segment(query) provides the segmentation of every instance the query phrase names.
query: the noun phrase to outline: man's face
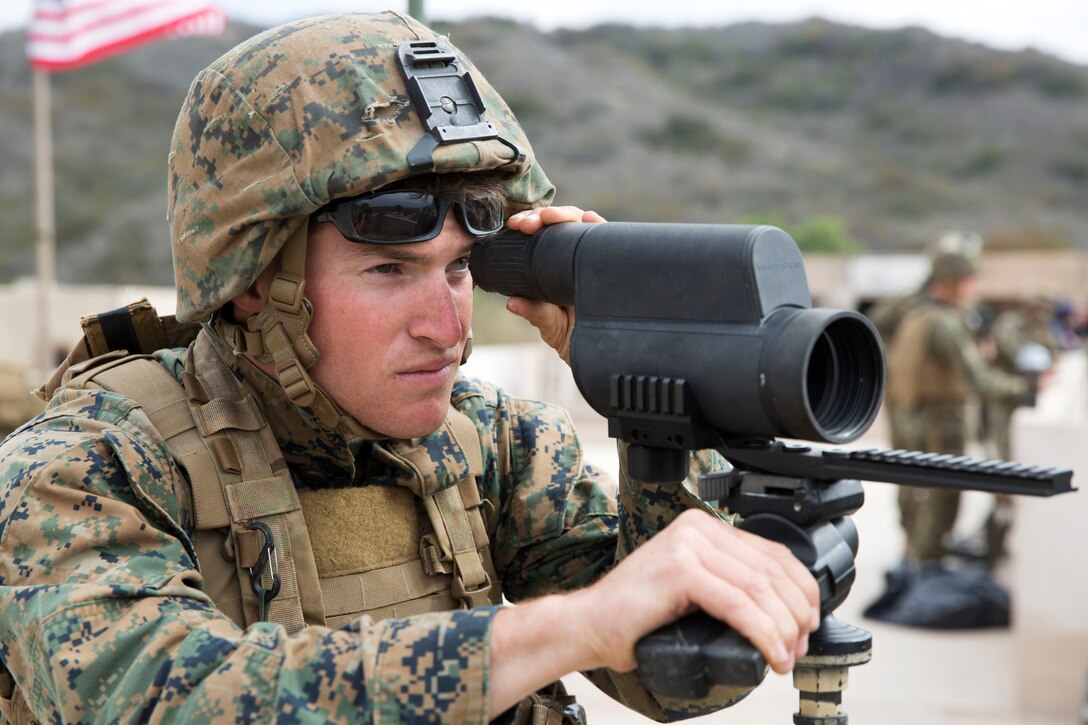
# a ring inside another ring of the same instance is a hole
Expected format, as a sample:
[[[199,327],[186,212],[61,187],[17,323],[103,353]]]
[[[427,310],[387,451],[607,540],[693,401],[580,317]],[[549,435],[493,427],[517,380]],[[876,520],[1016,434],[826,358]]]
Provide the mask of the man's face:
[[[472,284],[467,258],[473,241],[449,213],[440,236],[424,242],[387,245],[348,242],[331,223],[318,225],[310,235],[307,249],[305,294],[314,306],[309,335],[320,354],[320,361],[309,371],[314,381],[361,424],[393,438],[415,438],[435,432],[446,416],[451,391],[469,331],[472,309]]]
[[[953,281],[954,295],[955,301],[962,306],[969,306],[975,302],[977,298],[977,278],[972,275],[959,278]]]
[[[972,276],[956,278],[947,277],[936,280],[931,287],[931,293],[934,298],[948,304],[967,308],[976,300],[977,287],[976,278]]]

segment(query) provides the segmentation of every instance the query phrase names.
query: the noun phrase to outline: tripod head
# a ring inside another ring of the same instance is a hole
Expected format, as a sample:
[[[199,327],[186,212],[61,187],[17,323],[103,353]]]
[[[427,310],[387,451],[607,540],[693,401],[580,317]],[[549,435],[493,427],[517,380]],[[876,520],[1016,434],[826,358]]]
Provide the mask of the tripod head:
[[[980,461],[958,456],[876,449],[846,451],[821,449],[767,439],[755,439],[720,445],[718,451],[735,465],[732,471],[709,474],[699,478],[700,496],[743,518],[738,526],[785,545],[807,567],[819,585],[823,625],[812,636],[812,652],[867,661],[871,638],[867,631],[837,621],[830,615],[846,598],[855,579],[854,558],[858,550],[858,533],[850,517],[865,502],[861,480],[1024,495],[1047,496],[1073,491],[1071,471],[994,460]],[[763,680],[767,667],[760,653],[721,623],[700,612],[661,628],[640,641],[636,648],[641,679],[652,692],[683,699],[703,697],[713,683],[753,687]]]

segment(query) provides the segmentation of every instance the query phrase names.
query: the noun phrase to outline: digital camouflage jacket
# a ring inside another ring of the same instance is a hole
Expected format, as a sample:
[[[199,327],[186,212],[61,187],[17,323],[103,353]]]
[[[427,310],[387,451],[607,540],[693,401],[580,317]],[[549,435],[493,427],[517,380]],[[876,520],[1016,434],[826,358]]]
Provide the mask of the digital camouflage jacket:
[[[0,659],[41,721],[312,722],[424,722],[479,723],[487,721],[490,624],[498,607],[484,607],[375,622],[365,617],[337,630],[311,626],[290,637],[278,624],[259,623],[243,631],[213,606],[205,593],[192,544],[193,520],[188,485],[143,411],[130,400],[110,391],[61,389],[41,416],[20,428],[0,446]],[[687,507],[706,507],[684,488],[639,484],[622,473],[618,497],[607,477],[582,463],[581,449],[568,414],[555,406],[514,398],[485,383],[461,378],[453,388],[452,403],[476,423],[482,442],[485,468],[479,491],[498,513],[488,525],[492,551],[506,597],[513,602],[588,585]],[[367,447],[389,445],[387,441],[350,441],[277,395],[278,387],[235,370],[245,386],[260,399],[297,485],[381,485],[400,474],[377,466]],[[639,686],[636,674],[586,673],[602,689],[652,718],[674,719],[717,709],[745,693],[718,687],[707,702],[659,702]],[[184,349],[162,350],[154,356],[177,377],[181,372]],[[697,456],[692,476],[721,463],[720,458]]]

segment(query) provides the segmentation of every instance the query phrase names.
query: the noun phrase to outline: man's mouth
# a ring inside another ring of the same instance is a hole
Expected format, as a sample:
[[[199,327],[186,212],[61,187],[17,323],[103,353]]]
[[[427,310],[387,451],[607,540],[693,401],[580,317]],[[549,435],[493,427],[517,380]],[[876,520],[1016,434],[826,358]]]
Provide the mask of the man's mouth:
[[[443,359],[424,362],[398,372],[396,376],[411,379],[442,378],[443,379],[448,376],[455,361],[451,359]]]

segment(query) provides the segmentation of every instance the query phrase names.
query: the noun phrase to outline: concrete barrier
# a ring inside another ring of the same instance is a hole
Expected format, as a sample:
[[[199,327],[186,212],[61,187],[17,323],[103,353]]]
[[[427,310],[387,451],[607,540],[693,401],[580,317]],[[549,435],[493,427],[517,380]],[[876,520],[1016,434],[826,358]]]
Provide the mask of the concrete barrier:
[[[1084,702],[1088,663],[1088,493],[1082,490],[1056,499],[1019,499],[1011,539],[1012,560],[1009,575],[1014,597],[1014,643],[1017,698],[1022,712],[1076,721]],[[1037,408],[1018,410],[1013,419],[1014,458],[1023,462],[1073,469],[1075,486],[1088,488],[1088,368],[1083,350],[1064,354],[1052,380],[1042,393]]]

